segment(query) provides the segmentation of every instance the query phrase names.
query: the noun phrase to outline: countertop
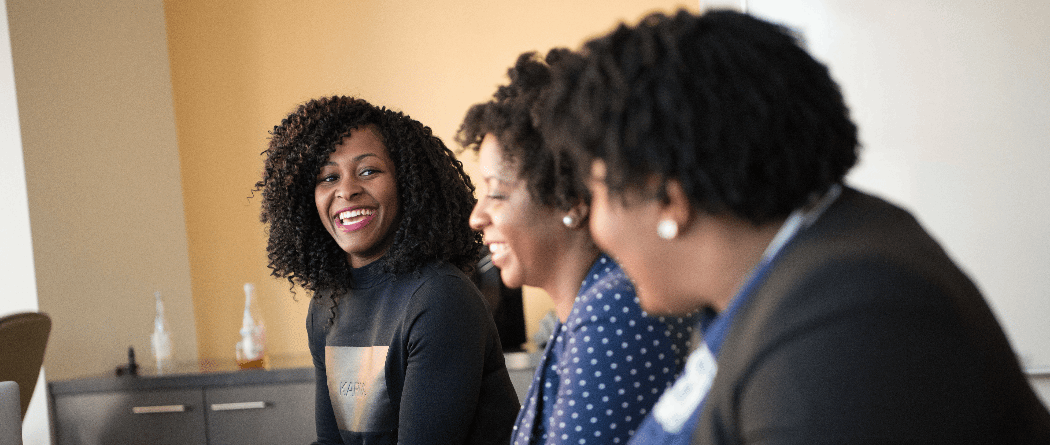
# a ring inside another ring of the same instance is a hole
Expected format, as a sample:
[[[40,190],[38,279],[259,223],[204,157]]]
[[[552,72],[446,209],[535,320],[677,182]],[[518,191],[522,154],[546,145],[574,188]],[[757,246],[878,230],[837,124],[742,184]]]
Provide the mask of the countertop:
[[[57,395],[115,391],[173,389],[194,387],[313,382],[314,376],[311,359],[307,356],[286,357],[268,360],[267,368],[247,369],[238,369],[233,362],[202,361],[198,363],[176,366],[175,372],[158,375],[153,367],[141,369],[138,376],[101,376],[50,382],[48,384],[51,393]],[[526,386],[539,359],[542,354],[533,352],[514,352],[505,354],[507,367],[513,378],[523,379]],[[522,383],[515,382],[517,387]]]

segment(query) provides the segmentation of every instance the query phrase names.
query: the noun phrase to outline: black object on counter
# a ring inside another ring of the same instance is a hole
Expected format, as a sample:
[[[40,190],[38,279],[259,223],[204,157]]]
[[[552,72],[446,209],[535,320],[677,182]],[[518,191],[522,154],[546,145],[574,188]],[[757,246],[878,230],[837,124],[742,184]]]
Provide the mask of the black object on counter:
[[[515,352],[524,351],[523,345],[527,342],[523,304],[523,294],[521,288],[509,288],[504,285],[501,278],[499,269],[495,267],[491,261],[491,255],[486,255],[479,261],[472,278],[486,300],[498,331],[503,351],[508,352]]]
[[[128,347],[128,361],[127,365],[123,366],[118,366],[116,370],[116,375],[119,376],[138,376],[138,366],[135,360],[135,355],[133,347]]]

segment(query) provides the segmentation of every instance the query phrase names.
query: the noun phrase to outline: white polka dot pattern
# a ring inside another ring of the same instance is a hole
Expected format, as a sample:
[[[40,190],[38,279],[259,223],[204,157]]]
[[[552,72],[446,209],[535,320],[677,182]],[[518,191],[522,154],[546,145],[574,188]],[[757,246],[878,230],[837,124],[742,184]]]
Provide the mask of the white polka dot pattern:
[[[633,285],[615,262],[603,254],[591,269],[583,283],[568,319],[555,330],[535,375],[514,428],[512,444],[625,444],[666,388],[673,383],[688,353],[693,319],[648,317],[639,306]]]

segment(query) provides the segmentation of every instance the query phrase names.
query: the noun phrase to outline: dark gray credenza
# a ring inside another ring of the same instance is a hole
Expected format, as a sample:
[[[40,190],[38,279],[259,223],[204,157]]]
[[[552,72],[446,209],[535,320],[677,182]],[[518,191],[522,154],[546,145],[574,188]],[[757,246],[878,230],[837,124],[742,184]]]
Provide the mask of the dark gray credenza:
[[[56,445],[135,444],[278,444],[309,443],[316,439],[314,415],[314,372],[312,368],[289,368],[272,370],[251,370],[157,376],[98,378],[51,382],[47,385],[51,396],[51,411]],[[540,353],[507,353],[505,361],[520,401],[524,396],[540,357]]]
[[[132,444],[274,444],[308,443],[316,438],[314,427],[314,373],[310,368],[253,370],[167,376],[84,379],[48,383],[56,445]]]

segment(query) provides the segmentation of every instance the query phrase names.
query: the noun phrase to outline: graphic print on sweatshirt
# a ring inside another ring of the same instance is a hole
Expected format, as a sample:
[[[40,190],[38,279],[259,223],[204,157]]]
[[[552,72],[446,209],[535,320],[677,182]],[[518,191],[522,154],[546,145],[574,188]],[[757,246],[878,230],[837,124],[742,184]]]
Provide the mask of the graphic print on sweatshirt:
[[[385,364],[389,346],[357,347],[325,346],[325,359],[329,392],[339,430],[367,433],[396,430],[396,425],[391,424],[398,417],[388,398],[385,374]]]

